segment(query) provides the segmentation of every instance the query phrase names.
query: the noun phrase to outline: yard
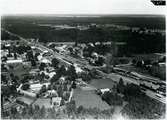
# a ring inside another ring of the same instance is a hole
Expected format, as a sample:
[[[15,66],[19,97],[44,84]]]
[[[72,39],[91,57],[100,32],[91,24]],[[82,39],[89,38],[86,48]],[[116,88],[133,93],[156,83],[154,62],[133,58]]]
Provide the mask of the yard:
[[[74,91],[74,92],[73,96],[76,103],[77,108],[78,107],[82,105],[84,108],[97,108],[101,110],[104,110],[112,108],[104,101],[101,100],[103,99],[99,98],[101,97],[97,95],[93,92],[95,91],[91,91],[85,90],[86,91],[79,89],[81,88],[76,88]]]
[[[43,105],[45,108],[50,108],[51,106],[50,99],[49,98],[45,99],[39,98],[32,104],[34,105],[38,105],[41,109]]]
[[[9,72],[14,74],[14,75],[19,77],[20,80],[22,77],[22,75],[27,74],[28,74],[31,68],[30,66],[21,64],[16,64],[14,65],[10,65],[14,67],[10,67]]]
[[[97,88],[97,89],[106,88],[112,88],[115,83],[114,84],[113,80],[109,79],[92,79],[90,83],[90,85],[91,85]]]

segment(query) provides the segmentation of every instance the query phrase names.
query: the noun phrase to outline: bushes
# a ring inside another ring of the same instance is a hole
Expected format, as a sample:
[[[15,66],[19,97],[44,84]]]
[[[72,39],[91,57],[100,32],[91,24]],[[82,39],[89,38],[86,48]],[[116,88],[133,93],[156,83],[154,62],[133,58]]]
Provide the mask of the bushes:
[[[100,110],[96,108],[84,108],[83,106],[79,106],[76,110],[76,114],[78,117],[79,118],[87,118],[87,116],[90,117],[90,116],[94,118],[104,118],[102,119],[107,118],[108,119],[112,117],[114,110],[113,108],[105,110]]]
[[[42,93],[46,92],[47,90],[46,85],[43,85],[40,91]]]
[[[125,86],[122,78],[120,78],[119,83],[117,85],[117,91],[118,93],[122,93],[123,94],[125,90]]]
[[[122,105],[123,103],[123,99],[117,94],[109,92],[105,92],[102,96],[102,100],[104,100],[110,105]]]
[[[165,104],[160,103],[144,95],[139,96],[141,97],[130,97],[128,102],[129,102],[124,108],[122,112],[122,113],[127,115],[131,118],[138,119],[158,119],[162,117],[164,117],[166,109],[165,111]]]
[[[38,106],[32,106],[24,107],[21,112],[19,112],[14,108],[12,108],[8,115],[11,116],[8,118],[13,119],[60,119],[73,118],[77,119],[84,118],[108,118],[108,119],[112,117],[114,110],[113,108],[106,110],[100,110],[96,108],[87,108],[89,109],[82,107],[84,106],[80,106],[77,108],[76,109],[75,102],[73,101],[67,105],[67,108],[65,108],[61,111],[59,110],[57,111],[53,108],[46,109],[44,106],[41,108]],[[8,117],[6,115],[5,117],[3,113],[2,118]],[[66,115],[69,114],[69,116]]]
[[[30,87],[30,85],[28,84],[24,84],[22,87],[23,90],[28,90]]]
[[[131,118],[140,119],[157,119],[164,115],[165,115],[165,104],[160,103],[150,98],[140,91],[140,87],[136,85],[132,84],[126,84],[128,85],[124,86],[124,92],[123,92],[125,100],[129,103],[123,108],[122,113],[127,115]],[[119,82],[119,86],[120,85],[122,82]]]

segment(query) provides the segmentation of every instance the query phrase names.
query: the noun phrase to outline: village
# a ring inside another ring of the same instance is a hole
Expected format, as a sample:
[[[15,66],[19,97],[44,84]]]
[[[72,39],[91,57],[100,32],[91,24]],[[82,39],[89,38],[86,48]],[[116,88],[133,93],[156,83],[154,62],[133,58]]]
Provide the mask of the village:
[[[156,29],[149,29],[145,28],[124,26],[112,24],[108,24],[88,23],[84,25],[80,23],[74,24],[47,24],[40,21],[36,21],[32,19],[26,23],[23,18],[23,22],[18,23],[14,19],[14,23],[4,24],[1,31],[3,34],[1,42],[1,108],[2,118],[13,119],[84,119],[88,118],[93,119],[115,119],[118,117],[127,119],[140,118],[164,118],[165,114],[166,98],[166,56],[163,50],[163,43],[155,44],[155,46],[162,46],[162,48],[155,48],[154,45],[147,48],[148,44],[153,41],[156,42],[162,39],[163,42],[164,35],[162,31],[157,32]],[[25,29],[25,31],[19,31],[22,30],[21,24]],[[72,27],[73,25],[78,27]]]

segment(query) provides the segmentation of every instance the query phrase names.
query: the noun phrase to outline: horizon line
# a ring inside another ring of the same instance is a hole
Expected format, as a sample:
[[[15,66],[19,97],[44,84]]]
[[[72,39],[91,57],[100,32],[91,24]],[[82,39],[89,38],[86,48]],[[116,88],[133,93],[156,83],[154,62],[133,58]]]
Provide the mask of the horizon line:
[[[77,13],[71,14],[72,13],[68,14],[47,14],[43,13],[45,14],[39,13],[40,14],[36,13],[32,13],[34,14],[29,13],[27,14],[28,13],[24,14],[21,13],[17,14],[4,14],[0,16],[4,17],[17,16],[21,17],[22,16],[29,16],[36,17],[34,16],[38,17],[42,16],[40,17],[102,17],[117,16],[127,16],[131,17],[136,16],[151,17],[149,16],[153,17],[156,16],[154,17],[159,16],[166,17],[166,15],[164,14],[126,14],[128,13],[124,14],[107,14],[109,13],[103,14],[94,14],[80,13],[82,14]]]

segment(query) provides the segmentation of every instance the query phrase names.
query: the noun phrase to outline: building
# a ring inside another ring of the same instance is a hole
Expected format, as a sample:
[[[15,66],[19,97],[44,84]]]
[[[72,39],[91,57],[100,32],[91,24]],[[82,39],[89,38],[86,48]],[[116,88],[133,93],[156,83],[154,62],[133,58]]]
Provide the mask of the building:
[[[16,102],[17,103],[24,106],[28,106],[33,104],[33,103],[36,99],[31,98],[23,96],[21,97],[17,97]]]
[[[18,59],[14,60],[7,60],[6,63],[9,64],[15,64],[22,63],[24,61],[21,59]]]
[[[60,106],[61,104],[62,98],[60,97],[53,97],[52,100],[52,106]]]
[[[41,63],[50,64],[51,64],[51,61],[45,58],[44,58],[40,60]]]
[[[56,97],[58,97],[58,95],[57,91],[53,90],[48,90],[47,92],[49,96]]]
[[[46,85],[46,89],[48,87],[50,83],[48,82],[49,83],[44,83],[40,84],[40,83],[35,84],[31,84],[30,87],[31,90],[34,91],[38,92],[42,87],[44,85]]]
[[[105,89],[100,89],[101,93],[104,94],[105,92],[109,92],[111,90],[108,88],[103,88]]]
[[[34,98],[38,95],[37,94],[31,91],[26,91],[21,89],[19,90],[18,91],[18,92],[25,95],[26,96]]]

